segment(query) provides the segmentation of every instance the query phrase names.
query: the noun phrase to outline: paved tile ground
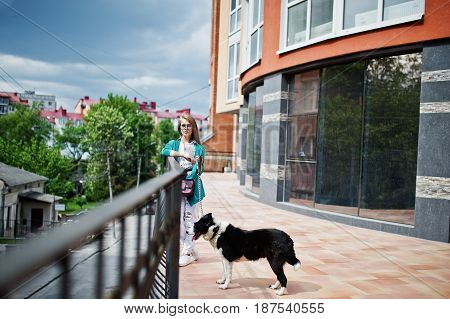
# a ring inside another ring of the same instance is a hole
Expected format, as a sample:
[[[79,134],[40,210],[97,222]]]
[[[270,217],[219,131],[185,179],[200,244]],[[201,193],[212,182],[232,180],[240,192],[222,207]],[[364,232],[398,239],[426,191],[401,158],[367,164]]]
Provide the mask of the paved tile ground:
[[[436,242],[359,228],[304,216],[268,206],[246,197],[240,193],[237,179],[235,174],[208,173],[203,175],[207,196],[203,202],[204,210],[212,213],[217,219],[226,220],[241,228],[250,229],[275,227],[285,231],[293,238],[297,257],[302,261],[302,267],[296,273],[290,265],[285,266],[289,296],[277,297],[268,286],[276,281],[266,259],[253,262],[234,263],[233,278],[228,290],[219,290],[215,281],[222,276],[222,264],[218,255],[209,244],[201,238],[196,242],[201,258],[196,262],[186,267],[180,268],[180,298],[360,298],[450,298],[450,244]]]

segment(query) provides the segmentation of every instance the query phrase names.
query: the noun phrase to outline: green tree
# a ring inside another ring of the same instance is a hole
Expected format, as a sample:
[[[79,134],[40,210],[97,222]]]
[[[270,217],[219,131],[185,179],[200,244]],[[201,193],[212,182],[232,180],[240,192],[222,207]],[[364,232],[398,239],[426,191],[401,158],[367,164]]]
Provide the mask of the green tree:
[[[50,123],[39,116],[40,112],[38,108],[31,108],[27,106],[16,104],[14,106],[15,111],[7,114],[0,117],[0,138],[7,141],[15,141],[21,144],[28,144],[32,141],[48,141],[51,136],[51,132],[52,128]]]
[[[84,143],[89,149],[90,158],[88,166],[88,178],[87,185],[91,193],[95,193],[96,189],[92,189],[103,176],[102,169],[102,163],[106,163],[106,174],[110,200],[113,198],[113,176],[116,176],[116,169],[120,167],[121,158],[125,155],[125,149],[126,143],[132,135],[123,115],[115,105],[116,99],[110,95],[108,99],[102,101],[97,105],[92,106],[91,110],[85,118],[86,126],[86,136]],[[91,175],[94,171],[96,175]]]
[[[15,140],[7,141],[0,139],[0,162],[26,170],[49,178],[49,182],[47,185],[47,191],[56,195],[67,196],[68,193],[73,190],[73,183],[70,178],[73,172],[73,166],[69,158],[62,156],[58,148],[49,147],[45,142],[33,139],[29,143],[25,144]]]
[[[165,144],[171,140],[179,138],[179,133],[175,130],[171,120],[169,119],[165,119],[160,121],[159,121],[155,131],[154,138],[157,148],[156,152],[157,156],[156,155],[157,162],[160,167],[160,172],[164,171],[163,163],[164,165],[164,158],[160,155],[161,151]]]
[[[72,121],[68,121],[64,127],[61,132],[55,132],[54,137],[55,145],[68,154],[72,159],[74,163],[80,162],[83,156],[87,151],[86,147],[82,142],[86,134],[84,125],[75,126]]]
[[[155,170],[152,160],[156,153],[156,145],[152,138],[154,127],[152,118],[140,111],[136,110],[134,114],[130,114],[129,119],[129,124],[134,137],[129,144],[130,145],[136,161],[136,186],[139,186],[141,178],[142,170],[146,171],[144,179],[150,178],[149,172]]]
[[[82,207],[87,204],[87,201],[85,197],[83,196],[77,195],[75,198],[75,202],[80,208],[80,209],[84,208]]]
[[[74,188],[70,178],[73,171],[73,166],[68,158],[62,155],[59,148],[47,145],[51,135],[51,125],[44,119],[39,116],[39,111],[36,107],[31,108],[23,105],[15,105],[15,111],[4,116],[0,117],[0,161],[12,166],[18,167],[23,169],[46,177],[50,180],[47,186],[48,191],[55,194],[65,196]]]

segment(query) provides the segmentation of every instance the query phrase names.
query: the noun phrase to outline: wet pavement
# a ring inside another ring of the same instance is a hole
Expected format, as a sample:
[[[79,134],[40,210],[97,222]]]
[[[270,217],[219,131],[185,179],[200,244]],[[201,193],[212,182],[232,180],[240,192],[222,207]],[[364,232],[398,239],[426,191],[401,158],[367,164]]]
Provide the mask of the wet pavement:
[[[87,298],[95,298],[96,276],[99,252],[99,240],[95,239],[77,249],[68,252],[70,255],[70,281],[71,287],[70,294],[70,298],[82,299]],[[42,269],[9,295],[8,298],[60,298],[60,293],[62,285],[62,278],[63,270],[56,261],[55,263]],[[120,224],[116,222],[115,237],[112,223],[104,232],[103,260],[104,268],[104,291],[106,295],[118,286],[120,246]],[[131,267],[136,260],[137,250],[135,246],[137,242],[135,228],[137,216],[131,216],[126,219],[126,227],[129,231],[126,232],[125,250],[125,271]],[[142,217],[142,228],[147,229],[149,215]],[[146,240],[141,237],[141,253],[146,247]],[[66,224],[70,227],[70,223]]]

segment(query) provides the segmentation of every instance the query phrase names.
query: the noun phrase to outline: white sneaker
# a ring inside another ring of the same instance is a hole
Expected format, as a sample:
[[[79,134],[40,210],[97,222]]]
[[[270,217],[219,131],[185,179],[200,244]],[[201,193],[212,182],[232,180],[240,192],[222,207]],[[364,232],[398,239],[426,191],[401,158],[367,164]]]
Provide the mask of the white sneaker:
[[[189,254],[184,254],[180,257],[179,262],[179,266],[182,267],[186,266],[197,260],[198,260],[198,254],[194,251],[193,251]]]

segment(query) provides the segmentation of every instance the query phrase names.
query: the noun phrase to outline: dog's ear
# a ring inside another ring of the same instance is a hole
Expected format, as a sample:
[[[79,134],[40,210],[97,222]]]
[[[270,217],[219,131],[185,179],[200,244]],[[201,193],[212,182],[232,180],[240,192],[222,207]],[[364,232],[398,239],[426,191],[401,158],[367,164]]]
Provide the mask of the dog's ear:
[[[212,218],[212,213],[210,213],[206,214],[203,216],[208,217]]]

